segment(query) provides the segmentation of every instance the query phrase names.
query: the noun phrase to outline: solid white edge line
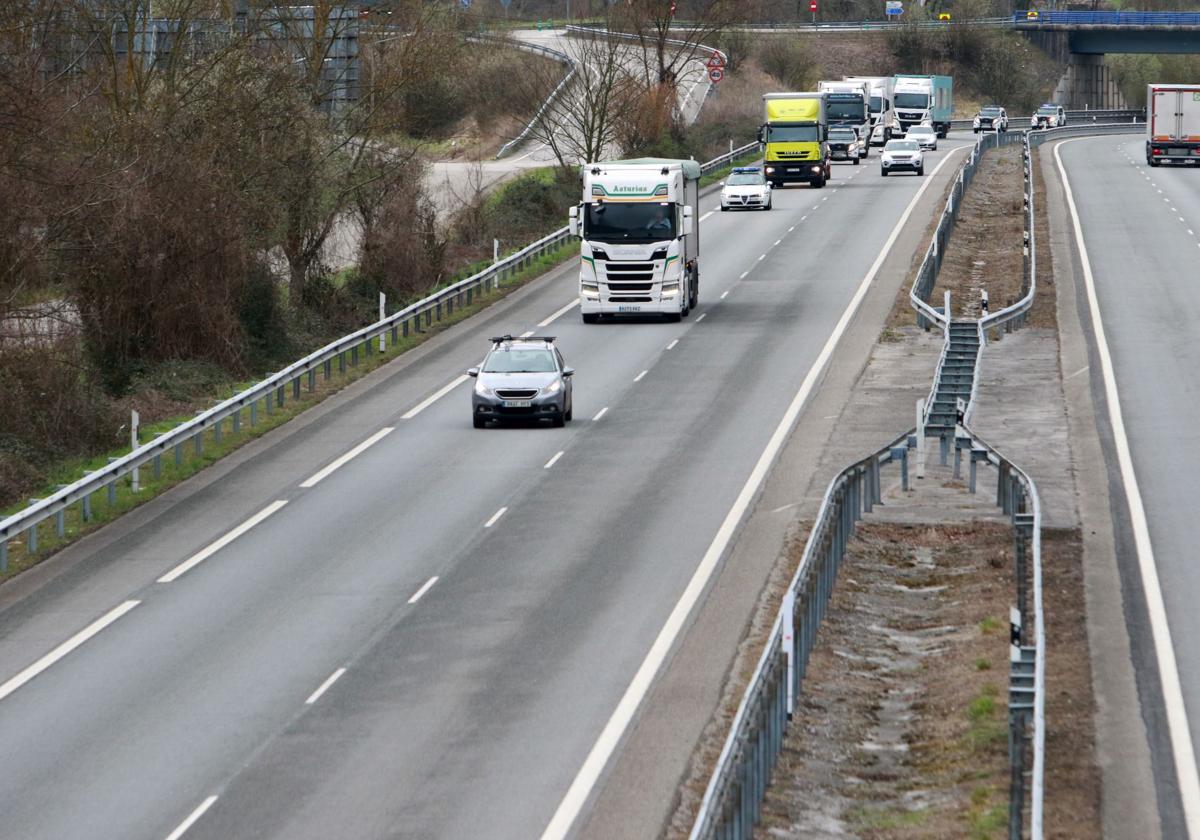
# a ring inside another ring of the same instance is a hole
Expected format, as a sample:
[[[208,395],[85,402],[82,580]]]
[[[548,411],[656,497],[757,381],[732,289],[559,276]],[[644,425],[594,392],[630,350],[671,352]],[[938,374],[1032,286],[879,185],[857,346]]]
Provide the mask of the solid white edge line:
[[[702,222],[714,214],[715,211],[709,211],[700,217],[699,221]]]
[[[386,436],[394,431],[394,427],[385,427],[300,484],[300,488],[308,488],[312,487]]]
[[[666,346],[665,350],[670,350],[674,348],[679,342],[679,338],[675,338]]]
[[[704,592],[718,562],[731,541],[743,516],[755,498],[771,467],[791,432],[806,401],[816,385],[836,346],[858,309],[870,286],[912,212],[942,166],[950,160],[952,151],[923,182],[899,220],[853,296],[782,418],[682,594],[577,774],[542,835],[542,840],[558,840],[566,837],[627,728],[669,654],[691,611]]]
[[[194,567],[275,513],[288,503],[287,500],[276,500],[259,512],[177,566],[156,580],[160,583],[170,583],[177,579]]]
[[[346,671],[346,667],[341,667],[334,671],[305,701],[305,705],[313,705]]]
[[[508,509],[506,506],[500,508],[484,525],[485,528],[490,528],[505,514]]]
[[[549,469],[553,467],[564,454],[564,451],[559,451],[545,463],[543,469]]]
[[[407,602],[410,605],[417,603],[439,580],[439,576],[433,576],[419,588],[417,592],[413,594]]]
[[[4,699],[53,665],[137,606],[141,602],[136,600],[128,600],[101,617],[5,682],[0,685],[0,700]]]
[[[217,795],[212,795],[206,799],[173,831],[167,836],[166,840],[179,840],[203,815],[218,799]]]
[[[1081,264],[1105,387],[1105,395],[1122,479],[1128,504],[1161,684],[1180,797],[1189,837],[1200,838],[1200,783],[1193,744],[1160,583],[1157,572],[1147,520],[1127,437],[1111,355],[1108,347],[1089,258],[1078,213],[1060,152],[1064,144],[1084,137],[1057,143],[1054,154],[1070,212]]]
[[[649,370],[644,370],[634,377],[633,382],[636,383],[641,381],[647,374]]]
[[[544,327],[549,325],[554,321],[578,305],[581,301],[577,298],[561,308],[545,319],[537,324],[538,327]]]
[[[606,406],[599,411],[592,419],[593,422],[599,421],[607,412],[610,408]]]
[[[401,419],[408,420],[413,418],[419,414],[428,407],[451,391],[456,387],[466,381],[469,377],[465,374],[461,374],[453,380],[403,415]]]

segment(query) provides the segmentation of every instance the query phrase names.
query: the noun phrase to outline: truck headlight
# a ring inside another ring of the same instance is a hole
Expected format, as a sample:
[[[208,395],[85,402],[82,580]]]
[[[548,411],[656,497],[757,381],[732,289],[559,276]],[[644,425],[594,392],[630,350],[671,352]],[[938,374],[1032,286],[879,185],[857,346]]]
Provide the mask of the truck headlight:
[[[590,300],[599,300],[600,295],[598,286],[585,284],[581,288],[581,292],[584,297]]]
[[[773,174],[776,168],[769,166],[765,168],[766,175],[767,174]]]
[[[672,297],[678,295],[679,291],[679,283],[677,282],[664,283],[662,287],[662,297]]]

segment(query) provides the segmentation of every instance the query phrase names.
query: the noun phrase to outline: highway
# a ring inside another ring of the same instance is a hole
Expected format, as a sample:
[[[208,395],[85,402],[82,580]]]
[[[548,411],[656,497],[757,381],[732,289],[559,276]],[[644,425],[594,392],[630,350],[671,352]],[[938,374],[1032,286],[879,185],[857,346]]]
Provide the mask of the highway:
[[[1195,513],[1195,494],[1200,488],[1200,435],[1196,430],[1200,398],[1193,373],[1200,364],[1195,325],[1200,319],[1200,288],[1196,284],[1200,250],[1200,173],[1195,168],[1147,166],[1142,135],[1087,138],[1062,142],[1057,151],[1069,180],[1095,299],[1091,320],[1098,350],[1093,350],[1093,388],[1101,405],[1106,391],[1113,438],[1108,459],[1114,506],[1129,623],[1143,713],[1149,733],[1164,836],[1185,836],[1184,822],[1199,837],[1200,791],[1196,778],[1196,739],[1200,724],[1200,621],[1195,606],[1200,600],[1200,578],[1195,571],[1195,547],[1200,541],[1200,522]]]
[[[827,189],[781,189],[772,212],[719,213],[712,195],[702,205],[700,306],[682,323],[581,324],[577,311],[574,261],[448,332],[0,590],[0,804],[4,836],[22,840],[231,838],[538,837],[546,828],[704,556],[811,367],[922,183],[942,189],[961,154],[934,177],[880,177],[877,149],[865,166],[838,165]],[[465,369],[480,360],[492,334],[555,334],[568,364],[576,368],[574,421],[565,428],[471,429]],[[966,141],[950,140],[927,163],[927,173]]]

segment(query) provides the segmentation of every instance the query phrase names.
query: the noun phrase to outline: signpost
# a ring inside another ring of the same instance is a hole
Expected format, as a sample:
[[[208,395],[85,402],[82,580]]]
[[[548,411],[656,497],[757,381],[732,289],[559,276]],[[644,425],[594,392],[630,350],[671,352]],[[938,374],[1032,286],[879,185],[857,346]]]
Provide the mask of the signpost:
[[[887,17],[899,17],[904,13],[902,0],[886,0],[885,5],[885,13]]]

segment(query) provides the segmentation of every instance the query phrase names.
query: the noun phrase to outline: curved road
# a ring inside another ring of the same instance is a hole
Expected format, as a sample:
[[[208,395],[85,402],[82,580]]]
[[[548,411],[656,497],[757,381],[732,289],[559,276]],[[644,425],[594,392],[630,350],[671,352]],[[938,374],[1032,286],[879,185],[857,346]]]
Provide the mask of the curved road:
[[[714,213],[715,195],[704,200],[701,306],[682,324],[638,323],[586,326],[579,322],[573,262],[443,335],[0,590],[0,806],[4,836],[26,840],[212,838],[536,837],[543,831],[688,582],[797,390],[896,223],[926,178],[878,176],[877,151],[866,166],[839,165],[828,189],[781,189],[771,213]],[[480,360],[490,335],[528,331],[555,334],[576,378],[575,421],[564,428],[471,429],[464,369]],[[931,167],[962,141],[951,141],[932,157]]]

